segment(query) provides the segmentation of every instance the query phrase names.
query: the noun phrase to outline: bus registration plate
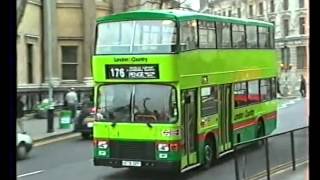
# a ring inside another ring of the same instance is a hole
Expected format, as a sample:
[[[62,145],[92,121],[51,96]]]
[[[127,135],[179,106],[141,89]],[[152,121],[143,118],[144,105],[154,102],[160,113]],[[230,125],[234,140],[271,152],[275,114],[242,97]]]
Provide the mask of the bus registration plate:
[[[141,166],[141,162],[139,161],[122,161],[122,165],[125,166],[129,166],[140,167]]]

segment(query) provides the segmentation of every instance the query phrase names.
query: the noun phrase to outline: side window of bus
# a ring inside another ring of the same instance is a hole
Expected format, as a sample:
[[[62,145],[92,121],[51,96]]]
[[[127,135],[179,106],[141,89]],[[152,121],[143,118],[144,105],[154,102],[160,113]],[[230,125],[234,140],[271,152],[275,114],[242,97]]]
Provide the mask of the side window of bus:
[[[245,32],[244,25],[242,25],[232,24],[232,40],[233,48],[245,48]]]
[[[223,23],[222,32],[222,48],[231,48],[231,24],[229,23]]]
[[[216,22],[216,32],[217,38],[216,36],[217,40],[217,48],[221,48],[222,46],[222,23],[218,22]]]
[[[269,32],[270,44],[270,48],[274,48],[274,29],[273,28],[269,28]]]
[[[217,38],[217,47],[220,48],[231,48],[231,27],[230,23],[224,23],[216,22]]]
[[[246,26],[247,40],[247,48],[256,48],[258,47],[257,34],[257,27],[255,26]]]
[[[277,97],[277,90],[276,83],[277,85],[276,81],[277,82],[275,77],[274,77],[271,79],[272,83],[271,81],[272,91],[272,99],[276,99]]]
[[[238,83],[234,84],[234,103],[235,107],[239,107],[247,105],[248,100],[247,91],[248,93],[247,88],[247,83],[245,82],[240,82],[242,83]]]
[[[260,91],[261,99],[262,101],[266,101],[271,100],[272,94],[271,87],[271,83],[270,79],[262,79],[264,80],[260,80]]]
[[[199,21],[199,47],[202,48],[216,48],[216,41],[215,26],[214,22]]]
[[[197,25],[196,20],[191,20],[193,21],[181,22],[180,25],[180,47],[181,51],[196,49],[197,47]]]
[[[258,80],[254,80],[252,81],[248,81],[248,104],[252,104],[256,103],[260,101],[259,90],[259,82]]]
[[[202,88],[201,89],[201,117],[204,117],[212,115],[217,113],[218,111],[218,88],[216,87],[204,87]]]
[[[259,48],[270,48],[270,41],[268,28],[264,27],[258,27],[259,41]]]

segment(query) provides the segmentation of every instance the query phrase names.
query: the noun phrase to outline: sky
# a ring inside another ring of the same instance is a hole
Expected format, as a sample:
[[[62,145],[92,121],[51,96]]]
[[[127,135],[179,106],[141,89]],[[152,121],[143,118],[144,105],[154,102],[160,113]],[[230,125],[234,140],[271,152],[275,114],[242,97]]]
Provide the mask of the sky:
[[[199,10],[200,6],[200,0],[186,0],[185,4],[186,2],[186,4],[190,4],[192,9],[197,10]],[[180,0],[180,2],[183,2],[185,0]]]

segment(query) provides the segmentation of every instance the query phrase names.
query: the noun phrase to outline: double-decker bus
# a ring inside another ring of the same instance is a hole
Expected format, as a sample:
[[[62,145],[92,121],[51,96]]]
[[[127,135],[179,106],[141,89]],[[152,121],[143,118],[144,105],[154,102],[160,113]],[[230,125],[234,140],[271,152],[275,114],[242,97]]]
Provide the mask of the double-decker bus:
[[[270,134],[276,127],[277,108],[276,91],[276,80],[279,70],[279,64],[274,46],[274,26],[270,23],[254,20],[217,16],[192,12],[173,10],[140,10],[111,15],[97,20],[95,51],[92,61],[92,68],[95,85],[95,96],[98,115],[93,127],[94,155],[94,166],[166,168],[183,172],[198,166],[208,167],[220,157],[233,151],[234,144]]]

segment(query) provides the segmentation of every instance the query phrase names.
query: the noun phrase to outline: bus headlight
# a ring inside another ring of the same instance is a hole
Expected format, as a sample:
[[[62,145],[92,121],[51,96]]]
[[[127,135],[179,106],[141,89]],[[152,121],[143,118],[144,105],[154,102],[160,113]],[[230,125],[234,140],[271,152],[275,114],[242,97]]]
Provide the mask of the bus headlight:
[[[169,151],[169,145],[167,144],[158,144],[158,151]]]

